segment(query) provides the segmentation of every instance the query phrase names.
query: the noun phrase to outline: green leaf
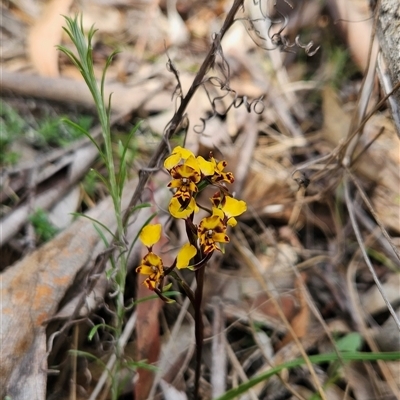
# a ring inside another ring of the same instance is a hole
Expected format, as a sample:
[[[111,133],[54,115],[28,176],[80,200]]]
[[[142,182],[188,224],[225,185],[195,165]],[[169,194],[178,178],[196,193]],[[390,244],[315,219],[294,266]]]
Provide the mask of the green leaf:
[[[155,299],[159,299],[159,296],[157,295],[149,295],[151,296],[147,296],[140,299],[137,299],[134,303],[134,305],[136,305],[143,302]],[[170,291],[164,292],[163,290],[163,296],[167,297],[168,298],[173,296],[177,296],[181,295],[181,293],[177,291]]]
[[[81,62],[79,60],[70,50],[63,46],[59,45],[56,45],[57,49],[64,53],[81,72],[82,68],[83,70]],[[63,28],[64,30],[70,37],[72,39],[70,34],[66,28],[64,26]]]
[[[164,286],[162,291],[164,295],[166,291],[167,292],[168,292],[172,286],[172,283],[167,284],[169,285]]]
[[[110,184],[103,175],[98,172],[97,170],[93,169],[91,170],[93,172],[100,181],[105,185],[106,189],[110,192]]]
[[[124,180],[125,182],[126,176],[126,162],[125,162],[127,151],[129,148],[129,144],[133,136],[137,131],[139,127],[141,122],[138,122],[133,128],[130,133],[126,141],[126,143],[124,147],[123,145],[123,150],[121,156],[120,165],[120,169],[118,178],[118,182],[120,182],[120,188],[121,186],[120,192],[120,196],[122,196],[122,188]]]
[[[79,356],[84,357],[88,359],[92,360],[99,364],[103,370],[107,372],[110,379],[113,380],[114,378],[110,370],[108,369],[106,364],[99,358],[95,356],[88,352],[72,349],[68,351],[70,354]]]
[[[34,213],[30,215],[28,219],[31,223],[39,240],[43,243],[48,241],[54,237],[60,230],[54,226],[50,221],[48,217],[48,213],[42,209],[37,208]]]
[[[104,155],[101,149],[90,133],[86,130],[82,128],[83,127],[79,125],[67,118],[62,118],[61,121],[72,127],[72,128],[77,130],[83,134],[93,143],[101,157],[104,159]]]
[[[126,367],[127,367],[132,370],[136,370],[138,368],[144,369],[155,372],[159,371],[159,368],[153,365],[148,364],[146,361],[127,361],[129,362],[125,362]]]
[[[113,59],[120,51],[118,50],[114,50],[108,58],[107,58],[105,66],[102,73],[100,89],[101,89],[101,97],[104,98],[104,86],[106,73],[108,69],[111,64]]]
[[[104,244],[107,249],[110,245],[109,242],[105,236],[104,233],[97,224],[94,223],[93,226],[96,231],[100,237]]]
[[[95,361],[99,363],[106,369],[106,364],[99,358],[92,354],[88,352],[72,349],[68,351],[70,352],[68,353],[73,354],[79,356],[81,356]]]
[[[98,324],[93,327],[92,328],[89,333],[88,336],[89,341],[91,341],[92,340],[94,336],[100,328],[106,328],[114,332],[117,330],[113,327],[107,324]]]
[[[99,221],[85,214],[77,213],[71,213],[71,215],[83,217],[91,221],[95,224],[94,226],[96,230],[97,231],[101,234],[102,240],[104,236],[104,240],[108,242],[104,235],[102,231],[99,231],[97,225],[101,226],[104,230],[108,232],[114,239],[116,239],[115,236],[111,230],[105,225]]]
[[[362,336],[357,332],[352,332],[337,340],[336,342],[337,350],[340,352],[345,352],[347,351],[354,352],[360,349],[363,341]]]
[[[150,203],[142,203],[136,206],[131,209],[130,215],[132,214],[136,211],[143,208],[148,208],[152,206],[152,204]]]

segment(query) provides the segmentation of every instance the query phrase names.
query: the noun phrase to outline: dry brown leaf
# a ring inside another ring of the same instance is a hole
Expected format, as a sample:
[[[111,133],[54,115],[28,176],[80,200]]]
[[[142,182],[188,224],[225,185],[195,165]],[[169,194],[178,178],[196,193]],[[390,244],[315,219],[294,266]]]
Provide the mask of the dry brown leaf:
[[[310,320],[310,312],[305,295],[302,289],[302,285],[304,285],[306,276],[305,274],[301,274],[301,277],[297,280],[296,284],[298,301],[299,301],[300,309],[297,315],[291,320],[291,325],[296,336],[301,339],[307,334],[309,326]],[[282,340],[279,345],[279,349],[285,346],[285,345],[293,340],[291,333],[289,332]],[[300,278],[303,282],[299,282]]]
[[[138,361],[146,360],[147,363],[151,364],[158,361],[160,349],[159,324],[159,312],[162,306],[162,301],[158,299],[146,301],[138,304],[137,309],[137,342],[136,340]],[[155,373],[148,369],[142,368],[137,368],[137,378],[134,390],[135,394],[135,399],[142,400],[147,399],[151,388]],[[149,290],[140,283],[138,290],[138,297],[141,298],[149,296]]]
[[[52,0],[45,5],[41,16],[35,22],[29,33],[28,40],[28,52],[33,65],[40,75],[50,77],[59,77],[58,60],[58,51],[55,46],[60,44],[62,35],[62,27],[64,22],[62,15],[67,15],[72,2],[72,0]]]
[[[279,313],[274,305],[266,294],[262,293],[260,295],[256,296],[252,305],[252,309],[257,309],[258,311],[271,318],[279,319]],[[276,298],[285,316],[289,321],[295,318],[296,314],[296,304],[294,296],[288,295],[283,294]]]
[[[146,360],[147,363],[152,364],[158,361],[161,346],[159,333],[160,329],[159,322],[159,313],[164,303],[159,298],[143,302],[137,304],[137,318],[136,341],[138,361]],[[148,369],[142,368],[138,368],[137,373],[137,378],[134,389],[135,395],[135,399],[139,400],[143,400],[147,399],[153,383],[154,373]],[[148,296],[152,293],[142,284],[143,280],[143,276],[139,275],[137,283],[138,285],[138,298],[143,298]],[[160,241],[154,247],[154,251],[157,255],[163,246],[168,241],[163,233]],[[164,255],[163,260],[165,262],[168,255]],[[157,221],[152,221],[152,223],[157,223]]]
[[[248,205],[252,207],[259,216],[268,216],[274,218],[282,218],[289,221],[293,205],[295,189],[290,187],[293,182],[290,175],[290,171],[286,168],[270,159],[264,159],[263,165],[254,162],[251,166],[248,178],[245,184],[242,194],[242,198],[246,201]]]
[[[93,145],[83,146],[75,151],[72,158],[67,159],[68,163],[63,165],[68,166],[68,170],[63,174],[59,174],[59,183],[42,192],[35,197],[33,204],[23,203],[17,207],[0,220],[0,230],[2,233],[2,244],[7,243],[10,239],[16,235],[26,222],[32,205],[37,208],[47,209],[55,204],[60,198],[64,196],[66,192],[71,186],[75,185],[78,180],[82,178],[90,166],[97,156],[97,151]]]

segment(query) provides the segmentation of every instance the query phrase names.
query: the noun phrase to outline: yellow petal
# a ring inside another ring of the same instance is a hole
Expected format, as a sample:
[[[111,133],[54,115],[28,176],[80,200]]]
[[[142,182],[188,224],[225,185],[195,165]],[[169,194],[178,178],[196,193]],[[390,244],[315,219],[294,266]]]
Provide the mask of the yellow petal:
[[[186,160],[184,165],[186,165],[190,167],[199,174],[200,174],[200,168],[196,158],[192,155],[190,155]]]
[[[194,154],[189,150],[180,146],[176,146],[173,151],[173,153],[178,152],[181,154],[181,158],[185,160],[192,156],[194,157]]]
[[[194,211],[195,213],[199,210],[194,199],[192,197],[187,207],[183,210],[181,210],[181,205],[177,198],[173,197],[170,202],[169,207],[169,211],[172,216],[179,219],[184,219],[188,218]]]
[[[182,186],[182,182],[181,179],[173,179],[167,186],[170,188],[178,188]]]
[[[221,224],[221,220],[219,216],[214,214],[214,215],[202,219],[199,226],[199,231],[208,230],[214,230],[217,226]]]
[[[193,165],[197,168],[194,168],[186,163],[184,164],[176,167],[176,172],[174,177],[188,178],[192,178],[197,183],[200,179],[200,171],[198,167],[198,166]]]
[[[182,159],[185,160],[191,156],[195,157],[191,151],[181,147],[182,146],[176,146],[172,151],[171,155],[166,159],[164,163],[164,167],[169,170],[175,166],[179,164]]]
[[[181,158],[180,154],[172,154],[164,160],[164,167],[168,170],[172,169],[175,166],[180,162]]]
[[[191,259],[196,255],[197,251],[197,250],[194,246],[189,243],[186,243],[180,250],[177,256],[177,263],[176,265],[178,269],[184,268],[188,267],[189,264]]]
[[[206,176],[209,176],[214,174],[215,170],[215,166],[213,162],[207,161],[202,157],[198,155],[197,160],[198,164],[202,173]]]
[[[228,225],[232,227],[236,226],[237,225],[237,221],[234,217],[230,217],[227,222]]]
[[[218,216],[222,221],[224,218],[224,214],[223,210],[219,209],[215,207],[212,208],[213,216]]]
[[[216,169],[218,172],[222,172],[225,167],[227,166],[227,162],[224,160],[223,160],[219,162],[218,163],[216,167]]]
[[[225,196],[225,203],[222,209],[225,214],[229,217],[239,216],[247,210],[247,203],[242,200],[238,200],[229,196]]]
[[[156,286],[156,284],[157,282],[149,278],[148,278],[142,283],[148,288],[146,289],[153,290],[154,290]]]
[[[162,267],[162,260],[159,256],[154,253],[150,252],[145,256],[145,260],[152,266],[154,266],[158,268],[158,273],[161,273]],[[152,268],[152,270],[154,274],[154,270]]]
[[[137,273],[140,273],[144,275],[151,275],[153,272],[152,268],[150,266],[144,265],[142,265],[136,268],[136,270]]]
[[[152,246],[160,240],[161,232],[161,224],[156,224],[152,225],[148,225],[143,228],[141,232],[139,237],[141,241],[146,247],[150,247]]]
[[[215,241],[213,242],[228,243],[230,241],[229,237],[224,233],[214,233],[212,239]]]

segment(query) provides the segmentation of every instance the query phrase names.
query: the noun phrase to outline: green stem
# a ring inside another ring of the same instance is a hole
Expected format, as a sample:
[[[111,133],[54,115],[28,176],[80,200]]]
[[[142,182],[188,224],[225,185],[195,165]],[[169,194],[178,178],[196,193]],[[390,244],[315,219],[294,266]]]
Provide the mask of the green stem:
[[[100,85],[98,83],[94,72],[92,48],[92,39],[95,31],[92,27],[86,37],[83,29],[82,18],[78,23],[78,17],[72,18],[65,17],[67,26],[64,30],[69,35],[77,50],[78,56],[65,47],[59,46],[59,49],[65,53],[77,67],[81,73],[91,93],[95,103],[101,127],[103,142],[104,140],[104,151],[94,142],[98,149],[105,163],[108,174],[108,185],[109,193],[112,199],[117,227],[114,241],[119,247],[118,263],[117,263],[114,280],[117,292],[116,305],[115,338],[116,342],[115,347],[116,362],[113,371],[113,377],[111,385],[112,398],[116,400],[119,395],[119,382],[118,378],[123,358],[123,349],[120,345],[119,339],[122,333],[125,316],[125,311],[124,295],[126,282],[127,266],[127,259],[124,238],[124,222],[122,214],[121,195],[123,182],[119,182],[116,175],[112,144],[110,121],[110,104],[111,98],[106,102],[104,96],[104,80],[107,69],[110,64],[115,53],[108,58],[106,67],[104,68],[103,75]]]

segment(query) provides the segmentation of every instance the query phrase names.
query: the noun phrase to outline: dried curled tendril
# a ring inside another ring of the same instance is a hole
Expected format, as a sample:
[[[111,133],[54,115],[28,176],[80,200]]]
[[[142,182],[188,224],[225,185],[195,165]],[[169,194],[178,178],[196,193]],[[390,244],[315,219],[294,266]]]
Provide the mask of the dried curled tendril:
[[[253,112],[260,115],[264,112],[265,107],[263,101],[263,96],[249,101],[247,96],[239,96],[236,91],[231,88],[218,77],[209,77],[203,84],[203,88],[207,96],[211,106],[211,113],[206,117],[200,118],[201,124],[195,125],[193,129],[196,133],[200,134],[205,131],[207,121],[212,119],[217,116],[224,117],[229,112],[232,107],[237,109],[242,106],[244,106],[248,112],[254,111]],[[224,104],[222,100],[227,96],[234,96],[230,104],[222,111],[218,111],[218,103]],[[224,91],[223,95],[212,97],[210,90],[205,83],[208,83],[212,86]]]
[[[292,42],[284,35],[282,33],[286,28],[289,22],[289,18],[278,10],[275,11],[281,18],[274,18],[268,15],[263,9],[263,5],[268,4],[268,0],[266,3],[254,0],[253,4],[259,8],[259,11],[262,18],[257,18],[253,19],[247,18],[239,18],[237,19],[243,21],[247,31],[248,31],[250,37],[257,46],[265,50],[274,50],[278,48],[283,52],[293,52],[292,48],[297,47],[305,50],[306,55],[311,57],[316,54],[320,47],[312,49],[314,45],[313,40],[306,44],[303,44],[300,40],[300,35],[296,37],[294,42]],[[267,33],[268,37],[263,36],[261,32],[257,27],[258,24],[268,26]],[[274,27],[280,25],[279,30],[273,34]],[[289,5],[292,9],[294,8],[292,4],[285,0],[285,3]],[[265,44],[270,43],[271,47]],[[274,6],[276,6],[276,2],[274,2]]]

